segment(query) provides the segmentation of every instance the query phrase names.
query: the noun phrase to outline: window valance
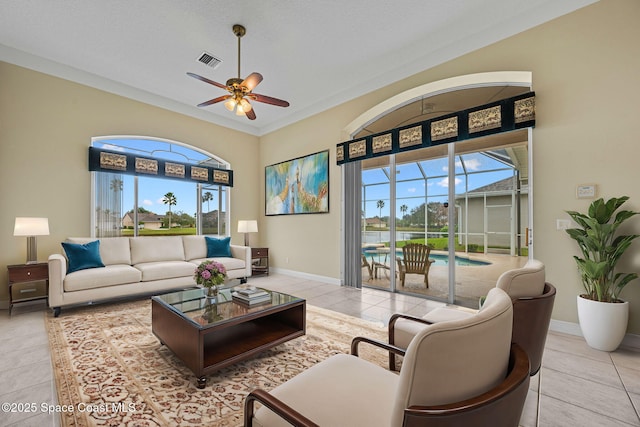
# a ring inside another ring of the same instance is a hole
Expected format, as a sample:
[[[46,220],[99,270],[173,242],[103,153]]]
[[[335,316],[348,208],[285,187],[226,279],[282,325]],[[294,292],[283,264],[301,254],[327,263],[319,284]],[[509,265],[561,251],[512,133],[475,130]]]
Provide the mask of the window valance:
[[[535,92],[529,92],[524,94],[421,122],[389,130],[354,140],[338,143],[336,155],[338,165],[354,161],[443,144],[499,133],[535,126]]]
[[[123,152],[111,151],[89,147],[89,170],[143,176],[153,176],[172,179],[212,184],[233,187],[233,170],[221,169],[203,165],[197,165],[141,156]]]

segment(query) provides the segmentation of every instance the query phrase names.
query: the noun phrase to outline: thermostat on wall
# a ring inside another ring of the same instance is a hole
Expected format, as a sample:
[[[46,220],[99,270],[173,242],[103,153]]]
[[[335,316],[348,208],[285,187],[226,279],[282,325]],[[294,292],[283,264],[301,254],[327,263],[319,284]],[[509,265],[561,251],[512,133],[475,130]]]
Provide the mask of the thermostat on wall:
[[[596,188],[597,187],[593,184],[587,184],[583,185],[578,185],[576,188],[576,197],[579,198],[595,198]]]

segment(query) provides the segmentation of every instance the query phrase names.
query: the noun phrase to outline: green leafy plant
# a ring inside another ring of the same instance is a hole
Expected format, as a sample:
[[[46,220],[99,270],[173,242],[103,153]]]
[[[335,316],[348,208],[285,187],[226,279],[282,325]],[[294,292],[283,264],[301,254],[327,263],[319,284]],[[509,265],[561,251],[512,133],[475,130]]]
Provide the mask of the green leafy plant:
[[[574,211],[566,211],[570,216],[580,227],[566,230],[570,237],[576,241],[582,253],[582,257],[574,256],[586,291],[586,297],[593,300],[603,302],[618,302],[620,293],[627,284],[638,277],[637,273],[615,273],[616,263],[638,235],[616,235],[618,227],[626,220],[639,213],[626,210],[617,211],[630,197],[624,196],[619,198],[612,198],[606,201],[601,198],[592,202],[586,214]]]

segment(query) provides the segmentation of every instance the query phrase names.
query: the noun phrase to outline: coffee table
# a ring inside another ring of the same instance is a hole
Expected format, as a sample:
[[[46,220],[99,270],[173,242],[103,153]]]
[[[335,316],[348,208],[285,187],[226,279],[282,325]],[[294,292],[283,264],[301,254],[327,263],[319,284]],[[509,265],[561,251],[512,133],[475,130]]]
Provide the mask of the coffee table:
[[[212,301],[205,295],[203,289],[195,288],[152,297],[152,332],[197,376],[197,388],[206,387],[206,375],[252,356],[265,350],[305,334],[306,330],[306,300],[297,297],[268,290],[272,301],[250,307],[232,300],[230,289],[221,290],[216,300]]]

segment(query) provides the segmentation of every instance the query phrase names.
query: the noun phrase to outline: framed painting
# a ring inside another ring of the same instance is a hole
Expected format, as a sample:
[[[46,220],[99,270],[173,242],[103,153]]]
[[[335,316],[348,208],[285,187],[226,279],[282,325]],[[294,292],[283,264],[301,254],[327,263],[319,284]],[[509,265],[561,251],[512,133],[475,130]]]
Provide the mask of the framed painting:
[[[321,152],[316,153],[265,167],[265,214],[269,216],[279,215],[329,213],[329,149]]]

